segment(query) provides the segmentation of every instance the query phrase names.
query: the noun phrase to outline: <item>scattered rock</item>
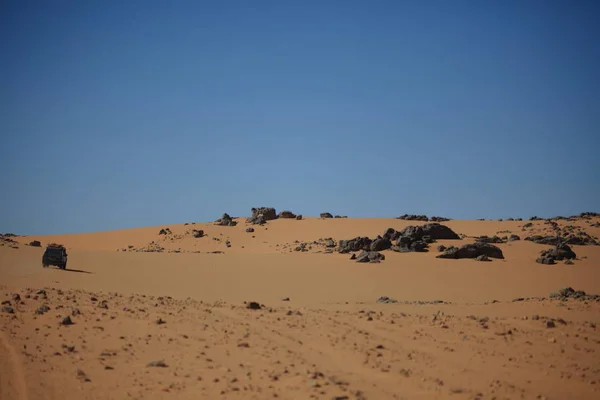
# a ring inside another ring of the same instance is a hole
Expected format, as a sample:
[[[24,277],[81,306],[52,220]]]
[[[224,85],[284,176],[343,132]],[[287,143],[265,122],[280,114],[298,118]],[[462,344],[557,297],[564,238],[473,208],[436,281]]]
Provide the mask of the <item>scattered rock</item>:
[[[78,379],[84,382],[91,382],[91,380],[83,370],[79,369],[77,371],[77,379]]]
[[[49,311],[50,309],[48,305],[43,305],[39,307],[35,312],[36,315],[42,315]]]
[[[199,230],[193,229],[192,232],[194,238],[201,238],[204,236],[204,232],[203,230]]]
[[[19,302],[21,301],[21,297],[19,293],[13,293],[11,297],[12,301]]]
[[[164,228],[159,231],[159,235],[165,235],[172,234],[171,230],[169,229],[171,228]]]
[[[147,364],[147,367],[156,367],[165,368],[169,366],[162,360],[159,360],[157,361],[153,361]]]
[[[14,308],[8,305],[6,305],[1,308],[1,311],[5,313],[14,314],[15,312]]]
[[[555,328],[556,326],[553,320],[547,320],[546,323],[546,328]]]
[[[253,227],[248,227],[247,229],[246,227],[246,231],[247,233],[251,233],[255,232],[255,229]]]
[[[397,303],[398,301],[394,299],[390,298],[386,296],[383,296],[377,299],[377,303],[386,303],[384,304],[391,303]]]

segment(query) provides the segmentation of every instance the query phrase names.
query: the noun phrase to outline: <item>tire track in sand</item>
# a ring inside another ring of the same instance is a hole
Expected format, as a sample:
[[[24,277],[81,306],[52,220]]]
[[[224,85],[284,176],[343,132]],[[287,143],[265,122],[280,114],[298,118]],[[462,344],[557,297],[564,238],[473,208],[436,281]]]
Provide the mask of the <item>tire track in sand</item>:
[[[0,400],[28,400],[28,392],[22,364],[17,353],[4,333],[0,331]]]

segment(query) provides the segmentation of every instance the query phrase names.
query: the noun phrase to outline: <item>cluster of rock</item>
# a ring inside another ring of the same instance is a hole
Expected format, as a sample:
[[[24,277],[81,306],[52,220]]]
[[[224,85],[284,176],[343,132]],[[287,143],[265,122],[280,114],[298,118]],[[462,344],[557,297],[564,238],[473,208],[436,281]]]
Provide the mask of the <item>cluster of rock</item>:
[[[553,299],[558,299],[563,300],[571,299],[583,301],[600,301],[600,295],[592,295],[588,294],[584,291],[578,289],[577,291],[570,287],[565,287],[567,288],[562,288],[557,291],[559,292],[551,293],[549,297]]]
[[[402,220],[416,221],[420,221],[429,222],[429,221],[436,222],[443,222],[450,221],[450,219],[444,217],[434,216],[430,218],[425,215],[413,215],[405,214],[398,217],[396,218]]]
[[[374,240],[367,237],[357,237],[352,239],[339,241],[338,252],[343,254],[353,252],[363,251],[357,258],[354,254],[352,259],[356,259],[359,262],[377,262],[383,260],[385,257],[377,256],[378,252],[390,249],[397,252],[427,252],[429,244],[433,243],[437,240],[461,240],[460,236],[446,226],[438,223],[429,223],[421,226],[409,226],[400,231],[390,228],[385,231],[383,235],[378,236]]]
[[[504,243],[521,240],[521,239],[518,235],[512,234],[509,236],[504,236],[500,237],[496,235],[495,235],[491,237],[485,235],[477,237],[476,240],[477,242],[490,243],[494,243],[498,244],[500,243]]]
[[[222,226],[236,226],[238,221],[234,221],[232,217],[228,214],[224,213],[221,218],[220,218],[214,222],[215,225]]]
[[[566,236],[556,235],[550,235],[546,236],[540,235],[533,235],[525,238],[524,240],[531,241],[538,244],[549,245],[557,245],[563,243],[573,245],[600,245],[600,243],[588,234],[580,232],[578,235],[572,235],[567,234]]]
[[[173,233],[171,231],[170,228],[164,228],[159,231],[159,235],[169,235]]]
[[[336,246],[336,242],[331,238],[322,238],[309,242],[301,242],[297,240],[292,244],[288,244],[284,245],[282,250],[286,250],[300,252],[307,252],[313,249],[313,247],[324,249],[325,253],[332,253]],[[321,251],[316,251],[319,253],[323,252],[323,250],[319,250]]]
[[[551,265],[556,263],[556,261],[568,260],[572,260],[576,258],[576,254],[568,245],[564,243],[560,243],[553,248],[547,250],[541,251],[540,256],[536,260],[537,263]]]
[[[41,247],[41,242],[37,240],[32,240],[34,241],[31,241],[28,245],[32,247]]]
[[[202,238],[204,236],[204,232],[203,230],[199,230],[193,229],[192,232],[193,237],[196,238]]]
[[[347,216],[335,215],[335,216],[332,214],[328,212],[322,212],[324,213],[320,213],[320,218],[324,219],[333,218],[337,219],[344,218],[348,218]]]
[[[478,241],[472,244],[466,244],[459,248],[453,246],[443,249],[443,253],[435,257],[437,258],[450,259],[455,259],[472,258],[481,261],[487,261],[489,258],[504,259],[503,253],[500,248],[492,244]]]
[[[7,233],[5,234],[1,234],[0,237],[0,245],[3,246],[7,246],[15,248],[18,248],[18,242],[12,239],[12,237],[16,237],[17,235],[11,233]]]

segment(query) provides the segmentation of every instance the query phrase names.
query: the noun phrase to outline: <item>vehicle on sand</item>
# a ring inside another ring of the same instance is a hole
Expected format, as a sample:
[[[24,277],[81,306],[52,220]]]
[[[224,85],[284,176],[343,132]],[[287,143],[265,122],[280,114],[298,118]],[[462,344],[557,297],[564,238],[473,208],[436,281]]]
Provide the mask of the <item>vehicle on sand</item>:
[[[47,246],[42,258],[42,263],[44,268],[45,268],[51,265],[57,266],[61,269],[66,269],[67,263],[67,259],[68,255],[65,247],[59,244],[52,243]]]

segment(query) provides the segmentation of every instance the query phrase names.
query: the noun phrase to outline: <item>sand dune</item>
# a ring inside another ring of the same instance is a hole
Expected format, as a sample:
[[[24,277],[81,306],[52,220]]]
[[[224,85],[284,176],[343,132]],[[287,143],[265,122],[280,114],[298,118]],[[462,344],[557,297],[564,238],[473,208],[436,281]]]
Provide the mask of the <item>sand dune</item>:
[[[219,398],[279,398],[418,399],[442,398],[473,399],[556,398],[591,399],[599,397],[600,303],[596,298],[549,298],[551,293],[565,287],[600,294],[600,246],[570,246],[578,254],[574,264],[541,265],[535,261],[541,251],[552,247],[523,240],[497,244],[505,258],[485,261],[438,259],[437,245],[463,245],[482,235],[551,235],[555,231],[547,221],[508,221],[450,221],[442,223],[465,237],[460,240],[439,240],[425,253],[398,253],[386,249],[383,263],[357,263],[326,247],[328,237],[335,240],[381,235],[389,228],[399,229],[425,223],[391,219],[278,219],[257,227],[240,218],[236,227],[223,227],[208,223],[162,226],[85,234],[14,237],[0,245],[0,295],[4,308],[0,315],[0,399]],[[41,267],[41,256],[48,242],[64,243],[69,253],[68,270]],[[560,227],[600,237],[599,218],[556,221]],[[376,300],[385,295],[399,302],[384,305]],[[250,300],[264,305],[258,311],[246,308]],[[203,230],[206,236],[195,239],[191,230]],[[40,240],[42,247],[27,246],[32,240]],[[154,361],[164,361],[166,366],[147,366]],[[69,315],[73,325],[60,324]],[[305,252],[294,250],[305,242]],[[141,250],[163,249],[160,253]],[[158,234],[167,227],[171,233]]]

